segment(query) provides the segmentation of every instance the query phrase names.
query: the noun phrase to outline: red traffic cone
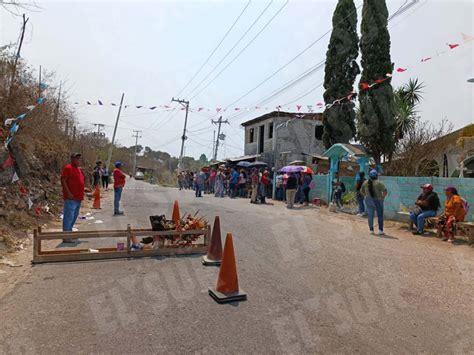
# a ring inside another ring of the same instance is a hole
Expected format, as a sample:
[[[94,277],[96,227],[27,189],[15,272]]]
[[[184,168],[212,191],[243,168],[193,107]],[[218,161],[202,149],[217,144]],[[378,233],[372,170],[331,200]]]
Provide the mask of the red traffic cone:
[[[221,231],[220,224],[220,219],[217,215],[214,222],[212,234],[208,249],[207,255],[203,256],[202,264],[206,266],[217,266],[221,265],[222,255]]]
[[[93,204],[92,209],[101,209],[100,196],[100,189],[99,185],[97,185],[93,193],[94,200]]]
[[[229,302],[242,301],[247,299],[247,294],[240,290],[239,289],[237,271],[233,243],[232,234],[228,233],[226,237],[222,261],[220,269],[216,288],[209,288],[208,291],[211,297],[212,297],[219,303],[225,303]]]
[[[177,200],[175,200],[173,208],[172,216],[172,220],[174,221],[176,226],[180,225],[179,224],[180,218],[179,205]]]

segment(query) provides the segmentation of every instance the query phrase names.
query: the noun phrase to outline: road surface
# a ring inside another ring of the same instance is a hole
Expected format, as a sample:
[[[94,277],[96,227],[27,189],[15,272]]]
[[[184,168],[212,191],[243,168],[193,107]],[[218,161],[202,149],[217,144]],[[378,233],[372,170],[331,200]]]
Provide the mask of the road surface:
[[[103,209],[90,221],[79,226],[80,230],[103,228],[149,227],[148,215],[165,213],[170,216],[173,201],[178,198],[182,211],[196,212],[209,217],[220,215],[223,233],[233,233],[240,287],[248,293],[248,301],[236,304],[218,305],[207,293],[207,287],[216,285],[218,268],[201,266],[201,257],[183,257],[47,264],[30,267],[28,276],[0,300],[0,354],[35,353],[43,354],[90,353],[261,353],[464,353],[473,352],[473,294],[473,249],[465,245],[452,246],[435,238],[414,237],[393,224],[389,224],[386,237],[369,236],[365,219],[333,213],[311,207],[288,210],[280,203],[273,205],[252,205],[248,200],[211,197],[195,198],[192,192],[153,186],[131,180],[123,194],[125,217],[111,217],[111,191],[105,199]],[[100,219],[104,224],[93,224]]]

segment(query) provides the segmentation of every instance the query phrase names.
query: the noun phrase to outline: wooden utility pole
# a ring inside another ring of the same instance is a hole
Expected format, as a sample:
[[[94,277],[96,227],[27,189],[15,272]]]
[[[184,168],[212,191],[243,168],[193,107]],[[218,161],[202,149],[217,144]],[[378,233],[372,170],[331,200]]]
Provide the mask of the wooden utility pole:
[[[112,141],[109,149],[106,167],[107,170],[110,171],[110,166],[112,155],[115,139],[117,129],[121,112],[122,107],[124,98],[124,94],[123,92],[121,99],[118,112],[114,129],[113,134]]]
[[[184,106],[186,110],[185,119],[182,138],[181,136],[182,141],[178,166],[179,171],[182,167],[182,163],[184,151],[184,146],[186,138],[187,140],[186,133],[187,123],[189,107],[189,101],[182,100],[180,99],[176,99],[172,98],[172,102],[177,102]]]
[[[133,172],[134,177],[136,173],[137,159],[137,152],[138,138],[142,138],[141,137],[139,134],[143,131],[138,130],[134,130],[132,131],[136,134],[131,137],[135,137],[136,139],[135,147],[134,152],[134,159]]]
[[[215,161],[217,160],[217,156],[219,144],[219,141],[221,137],[220,130],[221,132],[221,127],[222,123],[224,123],[229,124],[228,120],[222,121],[222,117],[221,115],[218,121],[211,120],[213,124],[218,124],[218,130],[217,137],[215,143],[215,147],[213,159]]]
[[[9,90],[8,89],[7,103],[6,108],[10,101],[11,95],[16,75],[17,66],[19,58],[20,58],[21,50],[24,38],[25,28],[26,30],[26,25],[29,19],[30,18],[26,18],[25,14],[23,14],[23,22],[21,31],[20,40],[14,60],[12,70],[10,81]]]
[[[62,86],[62,82],[60,82],[58,97],[58,99],[55,112],[55,122],[58,123],[59,110],[60,106],[61,92]]]

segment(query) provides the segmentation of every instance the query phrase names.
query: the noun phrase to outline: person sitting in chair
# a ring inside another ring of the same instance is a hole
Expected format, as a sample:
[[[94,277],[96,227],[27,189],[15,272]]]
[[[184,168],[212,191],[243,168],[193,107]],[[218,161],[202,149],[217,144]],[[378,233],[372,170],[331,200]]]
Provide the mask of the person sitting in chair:
[[[425,184],[420,186],[423,190],[421,194],[418,197],[415,203],[415,207],[410,213],[410,218],[412,223],[416,225],[416,231],[413,232],[414,235],[423,235],[424,229],[425,219],[431,217],[435,217],[440,206],[440,202],[437,193],[433,191],[433,186],[430,184]]]
[[[455,223],[464,221],[464,219],[466,212],[465,206],[463,204],[463,199],[459,195],[457,189],[453,186],[449,186],[445,188],[446,199],[445,204],[445,210],[443,215],[438,225],[438,233],[441,235],[443,232],[443,241],[454,242],[454,231]]]

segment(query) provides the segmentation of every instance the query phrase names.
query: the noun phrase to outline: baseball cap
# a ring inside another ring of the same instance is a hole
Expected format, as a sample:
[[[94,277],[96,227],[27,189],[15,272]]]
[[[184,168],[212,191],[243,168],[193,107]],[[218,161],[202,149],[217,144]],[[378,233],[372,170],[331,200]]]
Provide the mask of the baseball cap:
[[[82,154],[80,153],[74,153],[72,154],[71,155],[71,159],[78,158],[82,157]]]
[[[121,166],[123,165],[121,161],[116,161],[115,164],[116,167]]]
[[[421,185],[420,188],[425,189],[427,189],[431,191],[433,190],[433,186],[430,184],[423,184],[425,185]]]

